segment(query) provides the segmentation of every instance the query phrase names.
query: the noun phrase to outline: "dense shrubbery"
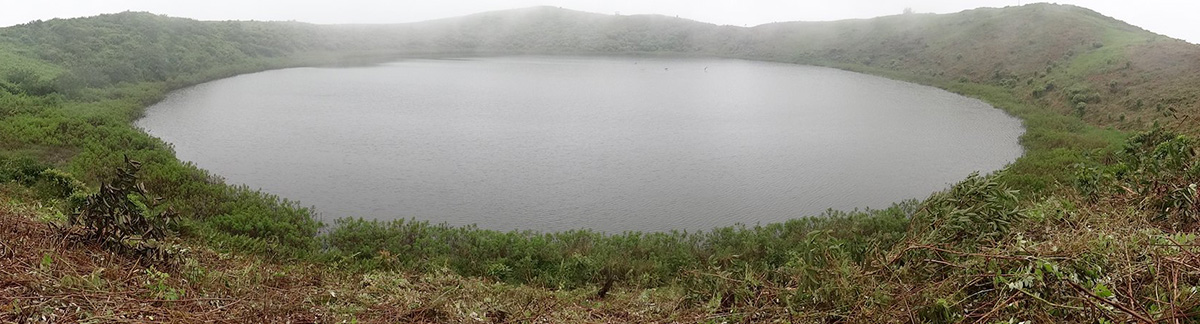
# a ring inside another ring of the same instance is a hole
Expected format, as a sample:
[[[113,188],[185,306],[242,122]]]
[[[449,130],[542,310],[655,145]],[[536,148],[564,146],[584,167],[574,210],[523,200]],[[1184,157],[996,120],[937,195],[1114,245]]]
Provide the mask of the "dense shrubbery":
[[[219,198],[222,203],[219,208],[219,214],[205,219],[201,226],[202,230],[225,240],[236,242],[244,249],[263,252],[269,252],[279,257],[293,257],[309,255],[316,252],[318,248],[316,234],[322,224],[315,219],[310,209],[302,207],[295,202],[243,187],[228,187]]]
[[[39,179],[41,174],[50,167],[49,166],[31,157],[25,156],[20,156],[4,154],[0,156],[0,181],[5,182],[15,182],[27,186],[31,186]]]
[[[502,232],[401,220],[386,222],[341,218],[324,238],[334,254],[348,256],[361,260],[365,266],[426,270],[446,267],[467,275],[486,276],[510,282],[534,283],[552,287],[572,287],[601,282],[611,277],[625,284],[648,287],[677,283],[680,274],[692,271],[706,272],[715,269],[725,271],[769,273],[817,250],[822,251],[833,247],[849,262],[859,262],[868,254],[890,246],[899,240],[918,203],[910,201],[886,209],[849,212],[830,211],[823,215],[760,226],[737,226],[692,233],[683,232],[606,234],[585,230],[550,233],[526,232]]]
[[[1024,218],[1020,211],[1016,191],[1008,189],[994,179],[973,174],[947,191],[935,194],[924,202],[921,210],[914,219],[910,234],[923,239],[921,243],[937,245],[950,243],[965,247],[994,242],[1001,240],[1013,225]]]
[[[1154,221],[1168,228],[1180,230],[1195,230],[1200,223],[1200,191],[1196,188],[1200,180],[1200,161],[1197,157],[1196,139],[1189,137],[1181,136],[1159,128],[1138,134],[1130,138],[1121,150],[1112,154],[1113,163],[1099,166],[1081,166],[1076,187],[1082,192],[1093,195],[1094,199],[1102,197],[1116,197],[1125,199],[1138,208],[1156,214]]]
[[[122,83],[161,82],[206,72],[222,66],[243,64],[252,59],[264,57],[278,57],[313,48],[317,42],[306,29],[307,25],[252,22],[233,22],[205,23],[144,13],[121,13],[82,19],[55,20],[20,25],[4,29],[0,34],[15,51],[44,61],[62,64],[67,69],[66,73],[49,76],[39,76],[30,71],[9,75],[8,80],[34,96],[52,92],[73,93],[81,88],[110,86]]]

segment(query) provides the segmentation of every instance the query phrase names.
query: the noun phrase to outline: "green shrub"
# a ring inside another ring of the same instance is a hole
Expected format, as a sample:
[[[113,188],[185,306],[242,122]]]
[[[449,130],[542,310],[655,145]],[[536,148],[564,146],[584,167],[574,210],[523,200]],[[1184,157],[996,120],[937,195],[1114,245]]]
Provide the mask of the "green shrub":
[[[0,181],[7,182],[15,182],[23,185],[30,186],[40,179],[43,172],[51,167],[31,157],[25,156],[6,154],[0,154]]]
[[[34,186],[43,188],[44,194],[57,198],[80,199],[86,197],[87,191],[88,190],[85,184],[75,178],[70,174],[57,169],[46,169],[39,174],[37,185]],[[81,201],[76,201],[77,205]]]
[[[1019,205],[1015,190],[1011,190],[995,180],[995,176],[981,176],[976,173],[946,191],[935,194],[923,203],[921,211],[917,212],[913,219],[912,230],[913,237],[926,244],[951,245],[969,249],[981,243],[998,241],[1005,236],[1014,224],[1025,218]]]
[[[1101,99],[1099,92],[1086,86],[1077,85],[1071,87],[1066,90],[1065,94],[1068,100],[1073,106],[1078,107],[1080,103],[1088,104],[1095,103],[1099,103]]]
[[[1167,222],[1169,226],[1187,226],[1200,221],[1200,194],[1197,189],[1197,183],[1200,183],[1200,161],[1197,157],[1196,140],[1190,137],[1177,135],[1161,128],[1157,128],[1131,137],[1117,156],[1117,163],[1108,169],[1106,175],[1116,180],[1114,190],[1133,191],[1133,197],[1143,209],[1155,211],[1159,219]]]
[[[315,236],[322,225],[313,216],[309,208],[300,207],[297,203],[242,186],[229,188],[226,193],[222,207],[224,213],[205,220],[206,224],[221,233],[236,236],[278,244],[284,248],[302,254],[313,251],[318,247]]]

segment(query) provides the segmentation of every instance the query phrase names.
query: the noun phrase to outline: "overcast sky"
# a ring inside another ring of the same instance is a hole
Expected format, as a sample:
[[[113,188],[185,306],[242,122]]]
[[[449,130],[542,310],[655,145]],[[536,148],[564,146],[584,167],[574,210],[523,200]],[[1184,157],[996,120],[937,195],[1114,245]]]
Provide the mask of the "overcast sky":
[[[609,14],[661,14],[720,24],[748,26],[780,21],[824,21],[900,14],[906,7],[921,12],[950,13],[980,7],[1001,7],[1027,3],[1032,1],[1000,0],[588,0],[104,0],[0,0],[0,26],[8,26],[41,19],[80,17],[131,10],[206,20],[291,20],[316,23],[388,23],[409,22],[457,16],[480,12],[543,5],[557,6],[570,9]],[[1056,2],[1080,5],[1161,34],[1200,44],[1200,0],[1065,0]]]

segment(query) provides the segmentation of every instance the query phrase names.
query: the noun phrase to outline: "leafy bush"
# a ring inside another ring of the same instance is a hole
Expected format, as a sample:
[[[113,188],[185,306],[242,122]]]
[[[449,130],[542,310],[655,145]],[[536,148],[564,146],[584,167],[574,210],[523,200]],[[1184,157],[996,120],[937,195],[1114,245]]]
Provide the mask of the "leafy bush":
[[[1140,208],[1155,211],[1159,219],[1171,227],[1193,227],[1200,222],[1200,195],[1196,186],[1200,181],[1200,161],[1197,157],[1196,139],[1178,135],[1159,128],[1132,136],[1116,157],[1117,163],[1105,169],[1103,176],[1110,179],[1107,192],[1135,201]]]
[[[15,94],[24,94],[32,96],[44,96],[56,92],[53,80],[49,80],[45,79],[36,72],[30,69],[21,68],[10,72],[4,79],[7,81],[8,86],[2,87],[8,92]]]
[[[33,185],[40,177],[43,172],[49,168],[49,166],[31,157],[6,154],[0,155],[0,181],[7,182],[11,181],[28,186]]]
[[[314,252],[318,249],[316,235],[322,224],[314,218],[310,209],[301,207],[295,202],[241,186],[228,188],[222,200],[223,214],[204,220],[205,225],[214,229],[223,237],[232,236],[261,242],[274,247],[270,249],[276,252],[285,252],[297,256]]]
[[[922,209],[914,216],[911,235],[926,244],[950,244],[966,248],[970,248],[984,242],[993,242],[1002,238],[1014,224],[1025,218],[1019,206],[1015,190],[1011,190],[995,180],[995,176],[981,176],[976,173],[944,192],[937,193],[923,203]]]
[[[1078,107],[1080,103],[1088,104],[1099,103],[1101,99],[1099,92],[1086,86],[1080,86],[1076,85],[1067,89],[1065,94],[1071,105]]]
[[[86,198],[87,189],[85,184],[75,178],[70,174],[57,169],[46,169],[39,174],[38,178],[37,187],[41,187],[44,192],[49,195],[58,198],[67,198],[77,205],[82,203],[82,200]]]
[[[82,228],[81,236],[84,240],[100,243],[107,247],[125,253],[149,258],[155,261],[166,261],[172,252],[162,243],[169,233],[169,227],[176,215],[168,208],[159,208],[156,200],[151,200],[142,184],[138,183],[136,174],[140,168],[140,162],[125,159],[126,167],[118,168],[116,178],[110,183],[102,183],[98,192],[87,196],[75,209],[68,219],[70,228]]]

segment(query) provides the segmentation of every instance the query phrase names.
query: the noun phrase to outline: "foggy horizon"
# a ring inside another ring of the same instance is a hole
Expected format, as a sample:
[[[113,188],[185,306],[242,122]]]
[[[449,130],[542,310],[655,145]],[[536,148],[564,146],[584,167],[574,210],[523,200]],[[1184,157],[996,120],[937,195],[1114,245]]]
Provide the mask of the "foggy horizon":
[[[317,1],[302,1],[276,5],[269,2],[258,2],[250,6],[228,0],[163,2],[147,0],[128,0],[100,3],[78,0],[9,5],[6,16],[0,17],[0,28],[41,20],[83,17],[132,11],[209,21],[243,20],[268,21],[290,21],[326,25],[349,24],[401,24],[458,17],[480,13],[538,7],[555,7],[569,10],[609,15],[661,15],[720,25],[750,27],[778,22],[811,22],[865,19],[901,14],[909,8],[917,13],[946,14],[981,8],[999,8],[1036,3],[1029,1],[974,0],[970,1],[924,0],[897,2],[870,0],[853,0],[834,4],[778,1],[743,1],[713,0],[686,2],[673,0],[648,2],[630,1],[549,0],[507,0],[499,1],[455,0],[432,4],[397,4],[379,0]],[[1146,1],[1135,3],[1111,0],[1080,0],[1052,2],[1084,7],[1158,34],[1200,44],[1200,27],[1187,13],[1200,12],[1200,3],[1175,3],[1171,1]]]

